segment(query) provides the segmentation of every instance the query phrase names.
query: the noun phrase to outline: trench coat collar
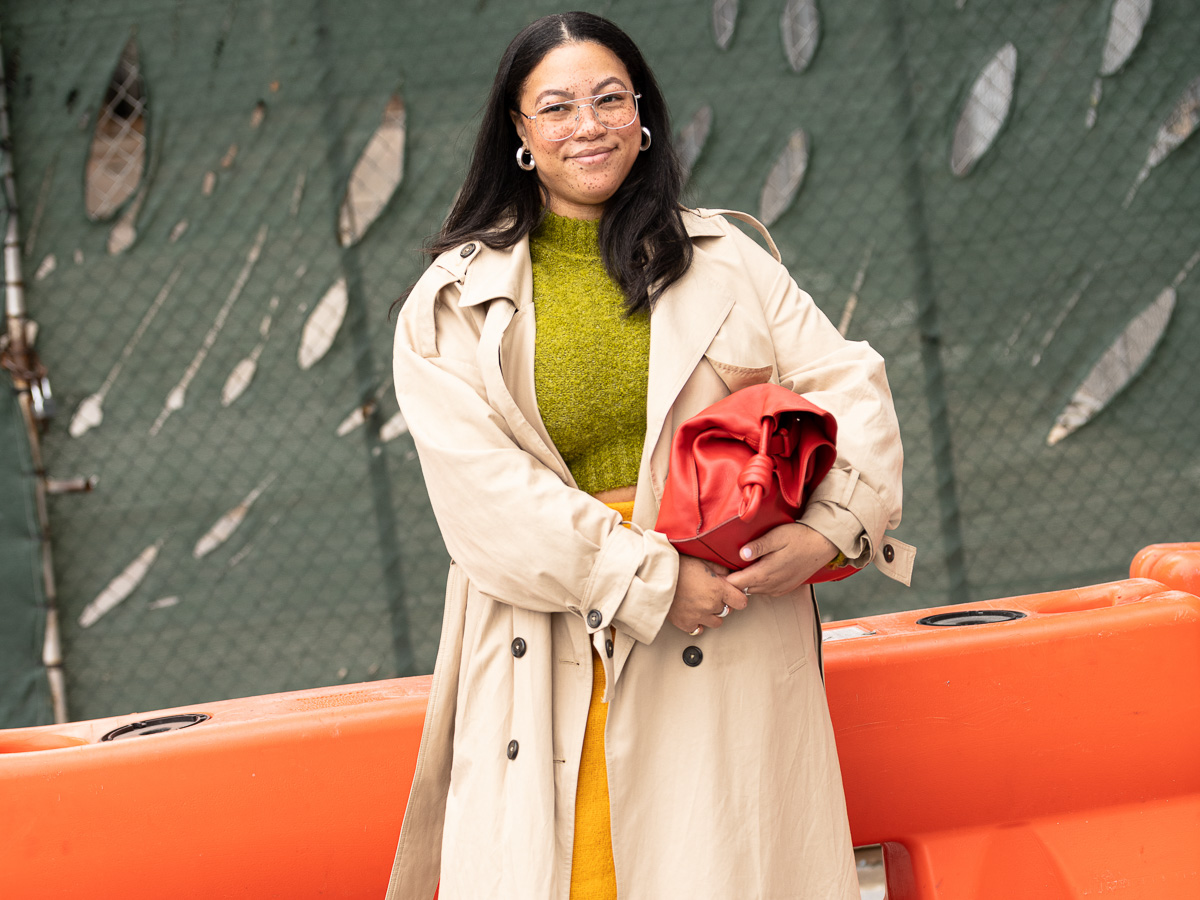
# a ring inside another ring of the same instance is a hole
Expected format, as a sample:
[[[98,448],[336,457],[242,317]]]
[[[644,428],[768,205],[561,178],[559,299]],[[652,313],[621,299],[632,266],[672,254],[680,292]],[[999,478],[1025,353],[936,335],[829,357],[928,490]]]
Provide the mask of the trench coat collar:
[[[463,285],[458,303],[460,307],[470,307],[496,299],[509,299],[519,310],[532,301],[532,272],[529,254],[529,236],[525,235],[507,251],[493,252],[480,241],[472,241],[443,255],[438,263]],[[711,218],[684,208],[681,212],[685,229],[690,238],[719,237],[722,233],[721,226]]]

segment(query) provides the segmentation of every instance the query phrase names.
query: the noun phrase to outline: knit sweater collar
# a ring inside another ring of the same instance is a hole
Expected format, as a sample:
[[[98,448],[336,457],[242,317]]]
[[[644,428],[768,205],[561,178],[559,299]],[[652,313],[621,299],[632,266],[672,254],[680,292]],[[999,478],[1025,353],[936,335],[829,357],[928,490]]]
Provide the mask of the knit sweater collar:
[[[600,257],[599,239],[599,220],[589,220],[568,218],[547,211],[542,222],[531,234],[531,242],[539,250],[552,252],[583,259],[596,259]]]

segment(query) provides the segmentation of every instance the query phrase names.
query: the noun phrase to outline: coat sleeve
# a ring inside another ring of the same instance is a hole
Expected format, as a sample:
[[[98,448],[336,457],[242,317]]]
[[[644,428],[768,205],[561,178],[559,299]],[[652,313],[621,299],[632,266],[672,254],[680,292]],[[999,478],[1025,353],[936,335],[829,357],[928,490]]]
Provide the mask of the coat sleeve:
[[[837,457],[833,468],[813,494],[799,521],[829,538],[853,565],[863,567],[873,558],[886,530],[897,526],[901,518],[903,453],[899,427],[882,357],[867,342],[847,341],[783,267],[738,229],[728,225],[754,281],[772,339],[780,383],[833,414],[838,422]]]
[[[622,527],[619,514],[565,481],[517,441],[509,422],[488,397],[487,381],[479,363],[480,336],[488,307],[459,307],[457,283],[438,274],[434,265],[417,284],[400,313],[394,348],[394,375],[398,401],[419,455],[431,504],[448,551],[481,593],[508,604],[542,612],[569,612],[582,617],[590,633],[614,625],[645,644],[655,639],[673,599],[678,570],[678,554],[661,533]]]

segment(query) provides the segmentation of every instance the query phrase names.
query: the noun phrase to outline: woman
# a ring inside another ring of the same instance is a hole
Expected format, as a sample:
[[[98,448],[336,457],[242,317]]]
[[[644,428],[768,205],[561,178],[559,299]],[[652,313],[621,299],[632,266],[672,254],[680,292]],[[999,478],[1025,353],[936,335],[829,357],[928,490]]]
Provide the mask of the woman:
[[[456,898],[848,898],[859,896],[836,755],[819,669],[814,606],[804,580],[840,553],[858,567],[870,561],[899,517],[901,448],[882,361],[867,345],[845,342],[776,260],[719,215],[679,207],[681,183],[665,102],[638,49],[615,25],[587,13],[541,18],[516,36],[500,63],[461,196],[431,249],[436,258],[405,300],[396,337],[395,381],[452,563],[441,640],[415,779],[397,851],[388,897],[409,898]],[[836,415],[840,457],[797,523],[777,528],[744,549],[748,567],[734,574],[680,554],[653,528],[675,426],[733,390],[770,379],[784,384]]]

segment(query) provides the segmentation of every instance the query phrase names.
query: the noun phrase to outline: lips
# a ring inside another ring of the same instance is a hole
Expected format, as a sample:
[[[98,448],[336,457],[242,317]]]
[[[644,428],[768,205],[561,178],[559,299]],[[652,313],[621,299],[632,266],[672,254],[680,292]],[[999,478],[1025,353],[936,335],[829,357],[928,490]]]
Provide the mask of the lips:
[[[581,164],[593,164],[602,161],[615,151],[616,147],[594,147],[573,155],[568,158]]]

